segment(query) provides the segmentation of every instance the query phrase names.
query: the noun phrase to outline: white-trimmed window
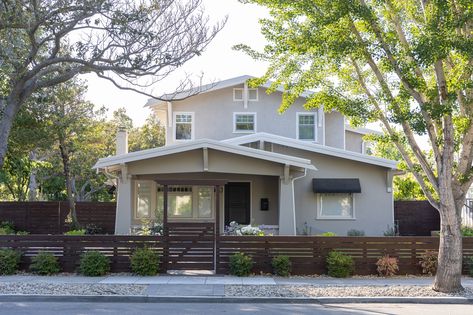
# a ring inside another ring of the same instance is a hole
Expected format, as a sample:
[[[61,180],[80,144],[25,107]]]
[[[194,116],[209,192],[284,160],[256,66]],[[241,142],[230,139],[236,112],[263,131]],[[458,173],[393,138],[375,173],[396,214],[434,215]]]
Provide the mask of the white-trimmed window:
[[[252,133],[256,132],[256,113],[249,113],[243,112],[241,113],[234,113],[233,116],[233,120],[234,130],[232,130],[236,133]]]
[[[362,144],[362,153],[368,155],[373,155],[374,151],[373,153],[374,147],[375,147],[373,142],[371,141],[364,141],[363,139]]]
[[[168,219],[192,219],[196,220],[203,219],[209,219],[213,218],[214,210],[214,188],[210,186],[168,186]],[[164,201],[162,186],[159,185],[157,195],[157,207],[158,213],[163,213]]]
[[[302,140],[312,141],[316,141],[317,137],[316,130],[317,132],[317,115],[314,111],[314,113],[297,113],[297,139]]]
[[[244,88],[234,88],[233,91],[233,100],[236,101],[243,101],[244,99]],[[258,89],[256,88],[248,88],[248,101],[258,101]]]
[[[318,212],[317,219],[354,219],[354,203],[353,194],[349,193],[326,193],[318,195]]]
[[[175,125],[174,139],[179,141],[192,140],[194,139],[194,113],[190,112],[175,112],[174,115],[174,127]]]
[[[136,181],[135,184],[135,206],[134,219],[144,219],[151,218],[152,204],[152,181]]]

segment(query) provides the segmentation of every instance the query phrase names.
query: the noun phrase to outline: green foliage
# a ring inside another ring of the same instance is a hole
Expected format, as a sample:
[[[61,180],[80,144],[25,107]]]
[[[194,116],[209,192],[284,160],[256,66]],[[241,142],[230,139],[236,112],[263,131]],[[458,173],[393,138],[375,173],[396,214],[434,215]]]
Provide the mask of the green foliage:
[[[101,234],[103,233],[103,229],[95,224],[90,223],[86,225],[85,230],[85,234],[88,235],[92,235]]]
[[[239,252],[230,256],[229,264],[230,268],[230,273],[237,276],[241,277],[242,276],[246,276],[250,275],[252,268],[254,263],[252,257],[240,252]]]
[[[159,270],[159,258],[156,252],[150,249],[146,248],[136,249],[131,258],[131,266],[132,272],[138,275],[143,276],[152,276],[157,274]]]
[[[0,235],[6,235],[15,234],[15,228],[13,223],[8,221],[4,221],[0,223]]]
[[[64,233],[64,235],[75,236],[85,235],[86,234],[86,230],[84,229],[80,229],[78,230],[71,230]]]
[[[100,252],[96,251],[86,251],[81,257],[79,271],[80,269],[80,273],[86,276],[102,276],[107,274],[110,270],[110,259]]]
[[[465,259],[465,262],[468,267],[469,275],[471,277],[473,277],[473,256],[470,256]]]
[[[398,263],[398,259],[394,257],[390,257],[389,255],[382,256],[384,257],[379,258],[377,262],[376,263],[378,275],[388,277],[396,275],[399,270]]]
[[[336,233],[332,232],[325,232],[323,233],[318,235],[318,236],[322,236],[329,237],[337,236]]]
[[[347,231],[347,236],[365,236],[365,232],[362,230],[352,229]]]
[[[467,237],[473,237],[473,228],[465,226],[462,226],[461,229],[462,236]]]
[[[326,260],[327,266],[328,275],[332,277],[340,278],[344,278],[349,276],[353,273],[354,269],[354,262],[352,257],[342,253],[335,251],[331,251],[328,255]]]
[[[60,272],[60,266],[57,257],[50,253],[44,252],[40,252],[38,255],[32,258],[32,263],[30,266],[30,270],[34,273],[42,275],[51,275]]]
[[[387,229],[383,232],[383,235],[387,237],[397,236],[397,230],[396,226],[393,226],[387,225]]]
[[[429,250],[427,250],[421,257],[419,263],[419,264],[422,269],[422,274],[426,274],[431,276],[436,274],[438,263],[438,252]]]
[[[273,270],[274,273],[279,276],[286,277],[290,275],[292,264],[288,256],[277,256],[272,258],[272,262],[271,262]]]
[[[18,269],[20,261],[21,256],[20,252],[17,251],[12,249],[0,249],[0,275],[7,275],[14,274]]]

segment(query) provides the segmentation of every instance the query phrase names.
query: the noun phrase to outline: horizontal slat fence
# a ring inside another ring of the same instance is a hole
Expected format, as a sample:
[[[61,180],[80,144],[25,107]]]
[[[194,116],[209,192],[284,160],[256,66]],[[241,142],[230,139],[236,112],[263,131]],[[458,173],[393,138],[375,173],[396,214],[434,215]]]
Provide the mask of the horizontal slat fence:
[[[388,254],[399,259],[400,274],[418,274],[422,271],[418,264],[421,256],[426,250],[438,250],[439,238],[433,237],[325,237],[303,236],[220,236],[217,240],[217,273],[228,273],[229,267],[229,257],[236,252],[242,252],[252,256],[255,262],[253,271],[257,273],[262,272],[271,272],[271,258],[280,255],[285,255],[289,257],[292,263],[292,273],[301,275],[306,274],[326,274],[326,256],[332,250],[336,250],[347,254],[353,257],[355,262],[355,274],[363,275],[376,274],[376,262],[381,256]],[[463,257],[473,256],[473,237],[463,239]],[[463,270],[467,272],[466,265]]]
[[[62,234],[70,229],[65,221],[69,212],[68,201],[49,201],[47,202],[0,202],[0,222],[5,221],[9,221],[14,223],[15,227],[19,230],[27,231],[32,234]],[[113,234],[115,227],[116,203],[112,202],[76,202],[76,210],[79,223],[83,226],[90,224],[94,224],[101,228],[104,234]]]
[[[387,253],[400,259],[400,274],[418,274],[422,271],[418,265],[419,257],[427,250],[437,250],[439,238],[433,237],[326,237],[304,236],[218,236],[216,240],[216,272],[220,274],[227,274],[229,269],[229,256],[240,251],[253,256],[255,263],[253,272],[271,272],[271,258],[280,255],[288,255],[293,265],[293,274],[326,274],[325,263],[326,256],[330,250],[336,250],[351,255],[355,261],[355,273],[361,275],[377,273],[375,264],[378,258]],[[166,259],[163,255],[168,244],[173,248],[193,248],[196,244],[200,247],[199,241],[196,237],[196,243],[190,243],[187,237],[175,236],[170,244],[167,237],[157,236],[124,236],[102,235],[76,236],[50,235],[32,235],[22,236],[6,235],[0,237],[0,248],[14,248],[20,250],[23,254],[20,268],[27,269],[31,258],[41,251],[51,252],[58,257],[64,271],[69,272],[76,271],[82,253],[89,250],[99,251],[111,258],[111,272],[130,272],[129,258],[135,249],[145,246],[154,250],[161,256],[161,270],[166,270],[166,263],[171,268],[176,261],[176,256]],[[463,257],[473,256],[473,237],[464,237],[463,242]],[[183,255],[178,255],[179,261],[185,263],[187,258]],[[190,258],[197,263],[199,257],[194,256]],[[211,236],[203,236],[203,240],[209,241]],[[469,272],[464,265],[464,273]],[[184,243],[178,244],[181,238]]]

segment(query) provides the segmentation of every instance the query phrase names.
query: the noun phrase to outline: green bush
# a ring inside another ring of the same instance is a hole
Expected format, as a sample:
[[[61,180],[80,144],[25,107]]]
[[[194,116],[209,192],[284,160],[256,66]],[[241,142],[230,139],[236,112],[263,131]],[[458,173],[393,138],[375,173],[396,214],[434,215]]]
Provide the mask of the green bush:
[[[81,257],[79,270],[83,275],[90,276],[102,276],[106,274],[110,271],[110,262],[108,257],[101,253],[97,251],[89,251],[84,253]]]
[[[16,235],[29,235],[30,233],[26,231],[18,231],[17,230]]]
[[[254,263],[252,257],[248,256],[243,253],[236,253],[231,256],[230,257],[230,272],[232,275],[241,276],[246,276],[250,275],[252,268]]]
[[[328,255],[326,261],[327,265],[328,275],[333,277],[342,278],[347,277],[353,273],[354,269],[354,262],[352,257],[336,251],[331,251]]]
[[[461,229],[462,236],[467,237],[472,237],[473,235],[473,228],[465,226],[462,226]]]
[[[319,234],[319,236],[323,236],[328,237],[337,236],[337,234],[333,232],[325,232],[321,234]]]
[[[14,274],[18,269],[20,261],[21,255],[18,251],[11,249],[0,249],[0,275],[7,275]]]
[[[132,272],[138,275],[143,276],[149,276],[156,275],[159,270],[159,258],[157,254],[153,251],[147,248],[136,249],[131,258],[131,266]]]
[[[361,236],[365,236],[365,232],[362,230],[361,230],[352,229],[347,232],[347,236],[354,236],[352,237]]]
[[[469,276],[472,277],[473,277],[473,256],[470,256],[466,258],[466,265],[468,266]]]
[[[89,224],[87,224],[84,231],[84,234],[89,235],[103,234],[103,228],[95,224],[91,223]]]
[[[272,259],[272,263],[273,271],[276,275],[286,277],[290,275],[292,264],[288,256],[277,256]]]
[[[57,258],[53,254],[45,252],[40,252],[38,255],[32,258],[32,263],[30,266],[30,270],[34,273],[42,275],[48,275],[55,274],[60,272],[60,266]]]
[[[86,234],[86,230],[84,229],[80,229],[78,230],[71,230],[64,233],[64,235],[68,235],[72,236],[77,235],[84,235]]]

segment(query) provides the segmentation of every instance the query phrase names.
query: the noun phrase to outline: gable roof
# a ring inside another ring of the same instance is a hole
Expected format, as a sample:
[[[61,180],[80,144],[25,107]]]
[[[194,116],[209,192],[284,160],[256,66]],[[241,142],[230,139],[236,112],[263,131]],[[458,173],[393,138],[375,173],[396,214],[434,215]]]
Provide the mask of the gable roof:
[[[185,90],[178,93],[169,93],[159,96],[159,98],[164,100],[168,99],[171,101],[173,98],[177,99],[186,97],[190,95],[197,94],[203,94],[233,86],[240,85],[256,77],[247,75],[240,76],[203,85],[190,89]],[[147,107],[155,105],[164,102],[162,101],[150,98],[144,106]],[[310,91],[306,91],[301,94],[301,98],[306,98],[314,93]],[[268,89],[273,82],[268,80],[265,84],[260,86]],[[283,86],[279,86],[276,90],[280,92],[284,92]]]
[[[260,141],[270,142],[294,148],[327,155],[365,163],[393,169],[397,169],[398,162],[396,161],[380,158],[359,153],[341,149],[328,146],[322,145],[285,137],[267,133],[257,133],[224,140],[222,142],[240,145],[253,142]]]
[[[137,161],[154,158],[171,154],[179,153],[197,149],[207,148],[259,159],[307,169],[317,170],[315,166],[313,166],[310,160],[281,154],[246,147],[209,139],[201,139],[183,143],[156,148],[133,152],[99,159],[93,167],[95,169],[103,169],[112,166]]]

